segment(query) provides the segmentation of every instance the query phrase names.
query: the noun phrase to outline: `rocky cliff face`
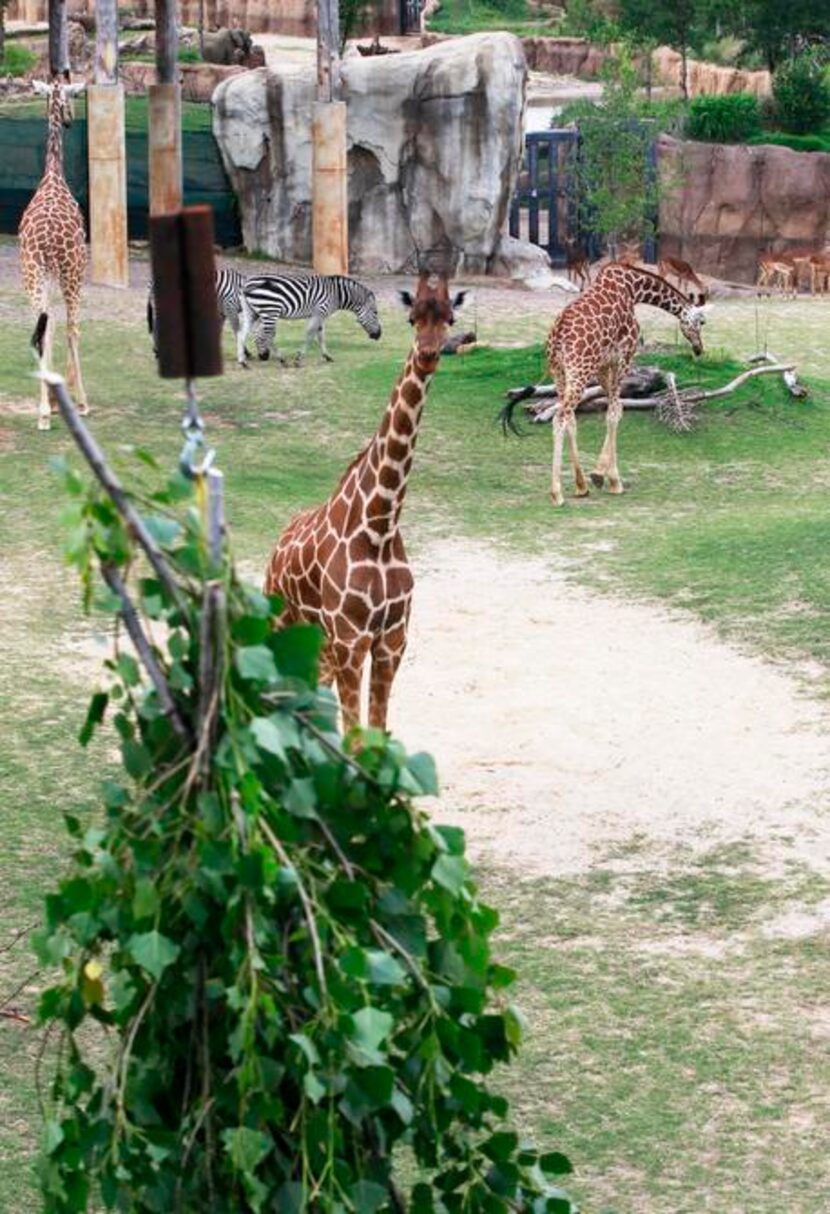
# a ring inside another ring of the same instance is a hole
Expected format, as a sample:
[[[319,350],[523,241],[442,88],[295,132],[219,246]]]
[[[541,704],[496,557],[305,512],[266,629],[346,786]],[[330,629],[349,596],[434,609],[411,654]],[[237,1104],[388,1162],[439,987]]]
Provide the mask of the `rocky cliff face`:
[[[670,191],[660,206],[661,254],[682,257],[703,273],[740,281],[755,282],[759,252],[767,250],[784,251],[823,248],[830,238],[830,154],[796,152],[778,146],[721,145],[678,141],[662,136],[658,145],[660,176]]]
[[[488,272],[496,256],[520,160],[526,65],[520,42],[510,34],[494,33],[453,40],[425,50],[384,57],[346,59],[343,64],[343,97],[348,106],[349,221],[351,268],[356,272],[410,271],[422,259],[475,273]],[[214,131],[239,201],[245,244],[281,260],[308,263],[311,257],[311,115],[315,92],[315,74],[306,67],[288,67],[278,73],[263,69],[223,82],[214,93]]]

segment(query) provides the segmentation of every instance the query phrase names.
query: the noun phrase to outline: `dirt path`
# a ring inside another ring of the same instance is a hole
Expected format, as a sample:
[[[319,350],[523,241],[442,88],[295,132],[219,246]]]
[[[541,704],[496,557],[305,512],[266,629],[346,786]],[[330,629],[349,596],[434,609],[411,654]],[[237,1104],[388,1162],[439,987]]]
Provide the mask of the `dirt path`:
[[[536,876],[578,871],[632,848],[649,850],[651,861],[683,845],[698,850],[748,838],[775,870],[791,856],[830,871],[830,762],[824,709],[801,694],[795,682],[773,666],[735,652],[704,627],[653,608],[596,596],[568,585],[562,573],[540,561],[512,559],[485,547],[447,543],[425,551],[416,563],[417,586],[410,645],[393,697],[391,726],[412,750],[427,749],[437,759],[443,791],[435,816],[466,827],[473,856],[508,864]]]

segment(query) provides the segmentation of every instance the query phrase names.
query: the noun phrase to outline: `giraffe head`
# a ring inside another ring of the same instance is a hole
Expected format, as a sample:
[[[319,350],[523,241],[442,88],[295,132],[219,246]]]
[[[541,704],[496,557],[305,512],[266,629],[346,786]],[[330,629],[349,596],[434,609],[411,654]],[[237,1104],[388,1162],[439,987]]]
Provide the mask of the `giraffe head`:
[[[436,369],[448,329],[454,322],[454,309],[462,305],[467,291],[458,291],[450,300],[447,275],[439,275],[435,284],[431,286],[429,274],[425,272],[420,275],[415,296],[407,291],[400,291],[401,302],[409,309],[409,321],[415,331],[416,362],[420,370],[430,374]]]
[[[84,82],[73,84],[69,82],[68,73],[63,76],[55,74],[49,84],[39,81],[33,81],[32,84],[35,94],[48,98],[48,111],[50,124],[59,124],[64,127],[70,126],[73,119],[73,110],[72,101],[74,97],[83,92],[86,86]]]
[[[706,316],[704,304],[704,297],[701,293],[697,298],[690,296],[690,304],[679,314],[679,320],[681,331],[691,345],[693,351],[696,356],[702,355],[704,349],[701,331],[702,327],[706,322]]]

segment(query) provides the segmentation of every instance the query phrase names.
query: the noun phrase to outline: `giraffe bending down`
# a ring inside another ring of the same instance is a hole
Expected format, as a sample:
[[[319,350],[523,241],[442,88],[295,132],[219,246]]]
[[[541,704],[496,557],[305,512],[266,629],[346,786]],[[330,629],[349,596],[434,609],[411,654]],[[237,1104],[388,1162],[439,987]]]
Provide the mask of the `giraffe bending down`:
[[[18,231],[20,263],[24,286],[37,322],[32,342],[39,355],[42,369],[51,370],[53,324],[49,312],[49,279],[57,280],[66,308],[67,384],[76,399],[80,414],[89,412],[82,380],[78,345],[81,289],[87,258],[83,215],[65,180],[63,168],[63,128],[72,122],[72,98],[85,88],[84,83],[72,84],[56,75],[49,85],[39,81],[33,82],[34,92],[48,98],[48,131],[44,172],[36,191],[24,211]],[[50,429],[50,404],[47,384],[41,379],[38,427],[43,430]]]
[[[616,436],[621,416],[620,385],[634,358],[639,332],[634,305],[643,302],[679,317],[681,330],[697,356],[702,352],[701,326],[706,322],[701,298],[695,304],[661,277],[642,269],[613,263],[605,267],[588,290],[565,307],[555,321],[544,346],[550,369],[557,386],[559,403],[553,422],[554,437],[551,494],[554,506],[564,505],[561,478],[563,443],[567,436],[577,496],[587,496],[589,489],[579,460],[575,413],[587,384],[596,378],[607,394],[606,437],[590,479],[599,488],[607,478],[609,492],[619,494],[624,490],[617,466]]]
[[[301,512],[288,525],[270,555],[264,582],[265,593],[281,595],[285,603],[282,623],[308,622],[320,625],[327,638],[321,661],[320,683],[329,684],[336,680],[346,730],[359,723],[361,678],[366,658],[370,659],[369,725],[385,729],[392,684],[405,650],[413,584],[399,524],[427,389],[438,365],[443,342],[465,291],[450,299],[446,276],[432,286],[426,273],[421,275],[414,298],[409,292],[400,292],[414,330],[414,342],[376,433],[347,470],[333,494],[322,506]]]

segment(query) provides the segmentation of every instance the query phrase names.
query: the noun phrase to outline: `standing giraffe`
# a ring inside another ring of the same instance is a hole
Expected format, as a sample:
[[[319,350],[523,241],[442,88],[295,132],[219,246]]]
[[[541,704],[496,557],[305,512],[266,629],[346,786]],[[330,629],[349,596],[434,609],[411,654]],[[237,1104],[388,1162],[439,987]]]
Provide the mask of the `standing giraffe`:
[[[77,401],[80,414],[89,412],[82,380],[78,345],[81,288],[87,260],[84,225],[82,213],[65,180],[63,168],[63,128],[72,122],[72,98],[86,88],[83,83],[73,85],[56,75],[48,85],[38,81],[32,82],[35,93],[48,98],[48,131],[44,174],[21,219],[18,235],[21,272],[25,289],[38,322],[33,341],[40,357],[42,369],[51,369],[53,326],[48,315],[50,278],[57,280],[66,308],[67,384]],[[44,431],[50,429],[50,404],[47,384],[41,380],[38,428]]]
[[[577,496],[586,496],[589,491],[578,456],[575,412],[589,380],[597,379],[607,394],[606,437],[590,480],[600,488],[607,477],[609,493],[620,494],[624,491],[617,466],[616,435],[622,412],[620,385],[634,358],[639,332],[634,305],[643,302],[679,317],[681,330],[698,356],[703,350],[700,328],[706,322],[702,306],[693,303],[664,279],[644,269],[613,263],[605,267],[588,290],[565,307],[552,326],[545,348],[550,370],[557,386],[559,403],[553,422],[554,434],[551,494],[554,506],[564,505],[561,481],[563,441],[567,434]]]
[[[284,598],[283,623],[305,622],[320,625],[327,639],[321,661],[320,681],[327,685],[336,680],[346,730],[359,722],[361,677],[367,656],[371,661],[369,725],[385,729],[391,687],[405,650],[413,584],[399,524],[421,418],[429,384],[437,368],[445,335],[466,292],[460,292],[450,301],[446,276],[431,285],[427,274],[421,274],[414,298],[408,291],[400,293],[415,332],[414,341],[375,436],[349,467],[334,493],[322,506],[301,512],[288,524],[273,550],[266,570],[264,590]]]

